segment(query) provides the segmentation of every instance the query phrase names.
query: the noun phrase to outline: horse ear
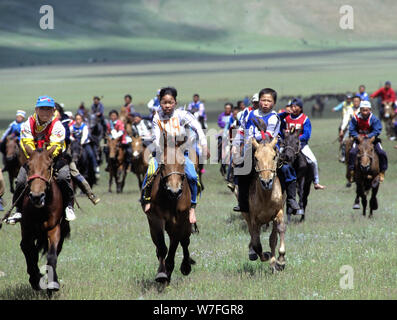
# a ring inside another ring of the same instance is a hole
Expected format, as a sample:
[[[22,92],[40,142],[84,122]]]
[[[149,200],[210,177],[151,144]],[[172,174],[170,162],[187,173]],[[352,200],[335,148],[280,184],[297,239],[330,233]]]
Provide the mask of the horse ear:
[[[290,130],[290,133],[293,134],[294,134],[296,130],[295,131],[295,126],[292,126]]]
[[[363,142],[364,138],[363,136],[358,136],[357,140],[358,140],[360,144]]]
[[[53,154],[57,147],[58,146],[54,145],[49,149],[47,149],[47,152],[50,157],[53,157]]]
[[[371,137],[369,141],[372,143],[375,141],[375,136]]]
[[[271,148],[275,148],[276,145],[278,141],[278,136],[276,136],[270,143],[270,145],[273,147]]]
[[[253,138],[251,140],[252,144],[255,149],[258,148],[259,144],[256,140],[257,139]]]
[[[30,158],[33,154],[34,152],[34,151],[29,145],[25,145],[25,148],[26,152]]]

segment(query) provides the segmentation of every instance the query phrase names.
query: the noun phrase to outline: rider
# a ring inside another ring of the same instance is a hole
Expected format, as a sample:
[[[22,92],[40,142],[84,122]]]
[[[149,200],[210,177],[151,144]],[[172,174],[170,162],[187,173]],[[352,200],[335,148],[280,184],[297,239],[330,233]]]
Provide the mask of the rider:
[[[132,159],[132,155],[131,138],[127,135],[123,121],[120,120],[118,112],[115,110],[111,110],[109,113],[109,120],[107,124],[107,133],[110,139],[120,139],[121,145],[124,150],[125,150],[126,154],[126,164],[129,165]],[[106,153],[110,152],[106,147]]]
[[[17,140],[20,141],[20,138],[21,126],[24,120],[26,115],[25,111],[21,110],[18,110],[16,114],[16,120],[11,123],[10,124],[7,129],[2,136],[0,140],[0,152],[3,153],[3,159],[4,167],[1,171],[6,171],[8,170],[5,159],[6,138],[11,135],[15,136],[19,139]]]
[[[361,101],[360,95],[355,95],[353,98],[353,107],[347,111],[343,118],[339,134],[339,141],[343,142],[349,137],[349,133],[348,126],[350,121],[355,114],[359,112],[359,109]],[[340,162],[345,162],[345,145],[346,144],[342,143]]]
[[[124,106],[126,109],[128,115],[130,115],[135,112],[134,105],[133,107],[132,100],[132,96],[130,94],[126,94],[124,97],[124,102],[125,100]]]
[[[96,157],[90,143],[90,137],[88,127],[85,122],[84,124],[83,118],[80,114],[76,114],[75,119],[75,123],[70,128],[71,137],[70,137],[72,141],[77,139],[81,144],[87,153],[88,157],[95,172],[96,177],[99,178],[100,170],[97,162]]]
[[[307,115],[303,114],[303,103],[301,99],[296,98],[291,101],[292,113],[287,115],[284,120],[285,121],[287,130],[291,130],[293,126],[296,130],[301,130],[299,138],[301,146],[301,151],[303,155],[307,158],[308,163],[312,166],[314,177],[314,188],[317,190],[321,190],[326,188],[319,183],[318,164],[317,160],[310,148],[308,144],[311,134],[312,129],[310,120]]]
[[[177,104],[177,90],[172,87],[166,87],[161,89],[159,96],[161,109],[155,113],[152,124],[153,126],[152,133],[153,137],[152,152],[156,152],[161,151],[160,140],[162,135],[179,137],[186,135],[185,127],[189,127],[197,133],[199,137],[199,142],[203,148],[203,154],[209,156],[206,137],[200,125],[194,116],[190,112],[175,108]],[[197,203],[198,177],[194,165],[185,152],[185,172],[189,185],[191,193],[191,207],[189,211],[189,220],[192,224],[196,222],[195,209]],[[149,161],[148,170],[142,186],[143,196],[142,202],[144,205],[144,211],[147,215],[150,211],[150,201],[151,187],[154,180],[154,174],[157,170],[158,164],[156,157],[152,157]]]
[[[345,101],[342,102],[333,108],[332,111],[334,112],[342,110],[342,116],[343,118],[346,112],[347,112],[349,108],[352,108],[352,101],[353,95],[349,93],[349,94],[346,95],[346,97]]]
[[[22,124],[21,129],[21,140],[20,145],[27,159],[29,158],[26,149],[27,146],[34,150],[37,148],[43,148],[44,144],[48,144],[47,149],[56,146],[53,156],[54,160],[54,168],[56,172],[55,178],[60,188],[64,202],[66,216],[66,220],[71,221],[75,219],[75,216],[73,208],[74,194],[72,186],[69,167],[62,155],[66,148],[65,139],[65,128],[59,120],[55,112],[55,102],[50,96],[40,96],[37,101],[34,115],[30,117],[27,121]],[[19,221],[22,217],[20,210],[21,202],[15,203],[19,196],[23,191],[27,182],[27,170],[25,166],[22,166],[16,180],[16,190],[13,196],[13,202],[16,206],[16,210],[15,214],[7,219],[6,223],[14,224]]]
[[[373,93],[369,96],[373,99],[377,97],[381,97],[381,106],[379,112],[380,118],[382,118],[384,113],[384,107],[385,103],[392,103],[392,107],[395,108],[396,95],[395,91],[391,88],[391,83],[390,81],[386,81],[384,86]]]
[[[136,137],[141,137],[143,141],[143,145],[146,147],[152,143],[152,134],[151,132],[152,128],[152,124],[149,120],[143,119],[142,118],[141,114],[137,112],[134,112],[131,116],[133,117],[132,134]]]
[[[380,139],[377,137],[381,134],[382,126],[381,122],[371,111],[371,103],[368,101],[361,101],[360,106],[359,113],[354,115],[350,122],[349,129],[350,136],[356,139],[360,136],[370,139],[370,138],[375,137],[374,144],[374,148],[379,157],[379,167],[380,171],[379,176],[379,181],[382,182],[384,181],[384,176],[388,166],[388,161],[386,152],[382,148]],[[356,141],[355,141],[349,153],[349,162],[348,167],[350,175],[348,180],[352,183],[354,178],[354,174],[355,162],[358,152],[358,146]]]
[[[258,93],[259,103],[259,108],[250,112],[245,120],[241,125],[233,141],[232,154],[234,159],[238,159],[238,149],[241,145],[248,146],[250,145],[250,139],[254,137],[258,142],[267,138],[271,139],[278,137],[280,128],[280,120],[276,112],[272,110],[277,101],[277,92],[270,88],[265,88]],[[296,197],[296,178],[294,170],[288,164],[284,164],[280,171],[280,178],[282,185],[286,187],[287,193],[287,201],[293,210],[299,210],[300,208],[295,199]],[[254,167],[251,167],[249,171],[244,174],[239,174],[238,177],[238,206],[233,208],[234,211],[249,212],[249,204],[248,199],[250,182],[253,176]],[[261,131],[254,123],[261,118],[266,126],[266,132]],[[291,186],[293,186],[293,193]]]
[[[151,113],[151,120],[152,120],[155,113],[157,111],[160,109],[160,103],[159,94],[161,89],[158,89],[155,97],[148,102],[147,106],[149,109]]]
[[[367,92],[364,90],[366,89],[365,85],[360,85],[359,87],[359,91],[356,95],[356,96],[358,95],[362,101],[369,101],[369,96]]]
[[[198,120],[202,127],[202,129],[207,129],[207,122],[206,124],[207,119],[207,115],[206,115],[204,103],[203,104],[200,100],[199,94],[194,94],[193,96],[193,100],[188,106],[187,110],[196,116],[197,120]],[[196,115],[197,112],[197,117]]]

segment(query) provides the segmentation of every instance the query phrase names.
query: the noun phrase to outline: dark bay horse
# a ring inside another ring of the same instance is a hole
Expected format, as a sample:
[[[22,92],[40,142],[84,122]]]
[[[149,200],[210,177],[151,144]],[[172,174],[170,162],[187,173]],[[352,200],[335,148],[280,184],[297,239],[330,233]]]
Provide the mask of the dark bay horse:
[[[276,150],[277,138],[274,138],[271,142],[263,141],[259,144],[254,137],[252,143],[254,153],[253,162],[255,169],[255,173],[250,185],[249,194],[249,212],[242,212],[247,224],[251,239],[249,246],[249,256],[250,260],[255,260],[259,257],[262,262],[266,261],[270,259],[270,266],[272,270],[283,270],[285,266],[285,246],[284,239],[286,227],[284,221],[284,215],[283,206],[285,199],[277,173],[277,165],[278,159]],[[273,222],[272,231],[269,238],[269,244],[272,252],[263,252],[260,237],[261,226],[269,223]],[[275,257],[275,252],[278,240],[278,233],[280,236],[279,256],[277,260]]]
[[[299,207],[304,210],[300,220],[302,222],[305,218],[306,207],[308,202],[308,198],[314,178],[313,171],[305,156],[301,152],[300,140],[299,139],[300,134],[300,130],[296,130],[293,128],[289,131],[285,130],[284,134],[283,149],[280,157],[283,162],[287,163],[294,168],[297,176],[297,192],[299,196]],[[287,206],[288,223],[291,219],[292,210]]]
[[[126,153],[121,146],[120,139],[111,139],[109,136],[108,140],[109,156],[108,162],[109,168],[109,187],[108,191],[111,192],[112,182],[114,178],[116,185],[116,189],[117,193],[122,193],[125,183],[127,172]]]
[[[356,185],[356,198],[360,197],[363,208],[363,215],[366,216],[367,196],[370,190],[372,190],[370,201],[370,212],[369,217],[372,217],[373,211],[378,209],[378,204],[376,196],[379,188],[379,158],[375,151],[373,141],[374,143],[375,137],[367,140],[360,136],[358,139],[359,144],[358,145],[359,152],[356,160],[354,173]]]
[[[89,160],[87,152],[81,144],[79,140],[75,140],[71,142],[70,147],[72,157],[72,161],[75,163],[77,168],[81,174],[82,174],[89,184],[91,189],[96,182],[95,172],[94,169]]]
[[[146,147],[144,146],[143,141],[141,137],[136,137],[132,136],[132,140],[131,144],[132,148],[132,160],[131,167],[132,171],[136,174],[138,180],[139,188],[140,189],[141,189],[143,180],[148,168],[148,156],[145,156]]]
[[[190,237],[192,228],[189,219],[189,211],[191,203],[191,195],[184,169],[184,155],[180,148],[181,143],[176,143],[170,140],[164,143],[163,160],[159,166],[159,170],[154,180],[151,195],[151,209],[147,216],[150,228],[152,240],[156,247],[156,252],[159,263],[157,274],[155,280],[161,283],[170,283],[172,271],[173,273],[175,255],[179,242],[183,249],[183,260],[181,264],[180,269],[183,275],[188,275],[191,271],[191,265],[196,263],[190,256],[188,248],[190,241]],[[170,245],[168,250],[165,242],[164,229],[166,230],[170,239]]]
[[[22,239],[20,245],[25,257],[27,265],[27,271],[30,277],[29,282],[34,290],[40,290],[46,288],[49,293],[59,290],[59,285],[56,271],[57,259],[62,249],[64,239],[69,236],[70,232],[69,222],[64,217],[64,211],[62,195],[60,190],[55,180],[52,175],[52,154],[56,147],[55,146],[48,150],[40,149],[33,151],[27,146],[26,150],[29,156],[28,164],[28,184],[22,199],[22,214],[21,227]],[[40,250],[43,254],[47,253],[48,284],[43,284],[42,276],[38,267],[38,260]]]
[[[6,158],[5,156],[6,165],[8,169],[8,173],[11,193],[14,193],[15,189],[14,188],[14,180],[17,176],[19,172],[20,167],[26,162],[26,158],[24,154],[20,149],[19,144],[17,137],[12,136],[8,136],[6,140]]]
[[[395,135],[393,125],[395,117],[395,112],[393,106],[394,103],[392,102],[388,102],[390,103],[384,103],[383,110],[383,115],[382,120],[383,120],[385,124],[386,134],[388,138],[392,137]]]

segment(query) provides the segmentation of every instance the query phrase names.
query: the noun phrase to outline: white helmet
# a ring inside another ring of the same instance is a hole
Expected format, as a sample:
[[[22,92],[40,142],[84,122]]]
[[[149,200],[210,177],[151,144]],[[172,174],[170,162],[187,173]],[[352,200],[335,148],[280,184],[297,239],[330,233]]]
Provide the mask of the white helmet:
[[[258,93],[256,93],[252,96],[251,101],[252,102],[259,102],[259,97]]]
[[[361,101],[360,104],[360,109],[363,108],[370,108],[371,110],[372,106],[371,108],[371,103],[368,101]]]

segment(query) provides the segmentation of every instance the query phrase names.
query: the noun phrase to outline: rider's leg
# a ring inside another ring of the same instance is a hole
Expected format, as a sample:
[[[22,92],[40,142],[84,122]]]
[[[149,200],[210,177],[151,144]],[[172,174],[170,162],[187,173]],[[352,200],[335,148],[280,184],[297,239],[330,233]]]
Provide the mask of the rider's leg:
[[[88,197],[95,206],[100,200],[93,192],[89,184],[86,179],[82,176],[77,168],[76,164],[72,161],[69,166],[70,166],[70,173],[73,180],[78,186]]]
[[[297,180],[295,171],[293,167],[288,164],[283,164],[279,171],[280,174],[279,174],[282,181],[282,185],[285,188],[287,196],[287,202],[289,207],[293,210],[299,210],[301,209],[299,205],[296,200],[296,194]]]
[[[66,220],[71,221],[72,221],[76,218],[75,216],[73,207],[74,203],[74,192],[71,183],[71,176],[69,166],[68,164],[64,164],[58,171],[56,176],[56,180],[61,190],[63,198],[64,206],[65,206]]]
[[[145,205],[144,212],[148,213],[150,209],[150,204],[151,196],[152,184],[154,176],[158,168],[158,163],[156,158],[152,156],[149,160],[147,172],[144,178],[142,185],[141,204]]]
[[[324,189],[325,187],[321,185],[320,185],[318,169],[318,163],[316,158],[310,148],[309,145],[305,145],[301,150],[301,151],[306,157],[309,161],[308,161],[311,166],[312,166],[314,177],[314,185],[315,189]]]
[[[12,201],[16,208],[15,212],[12,216],[8,218],[6,222],[10,224],[14,224],[19,221],[21,220],[22,216],[21,210],[22,200],[22,195],[20,198],[18,202],[17,201],[19,197],[23,191],[26,185],[27,181],[27,172],[25,166],[22,166],[19,171],[18,175],[16,179],[16,187],[15,192],[14,192]]]
[[[8,170],[7,166],[6,157],[6,137],[0,144],[0,153],[4,154],[3,155],[3,167],[2,171],[4,171],[4,172]]]
[[[380,142],[377,142],[375,145],[375,150],[378,155],[379,159],[380,178],[380,182],[383,182],[384,178],[385,171],[387,170],[388,166],[388,160],[386,152],[383,149]]]
[[[125,149],[126,155],[126,163],[129,164],[132,162],[132,147],[130,143],[126,143],[128,144],[124,144],[123,147]]]
[[[189,157],[185,155],[185,172],[189,185],[191,192],[191,208],[189,212],[189,217],[190,223],[196,223],[195,208],[197,203],[198,183],[198,176],[193,163],[189,158]]]
[[[350,178],[349,176],[349,180],[352,184],[354,178],[355,160],[356,162],[357,155],[359,150],[356,142],[354,142],[349,152],[349,160],[348,167]]]

